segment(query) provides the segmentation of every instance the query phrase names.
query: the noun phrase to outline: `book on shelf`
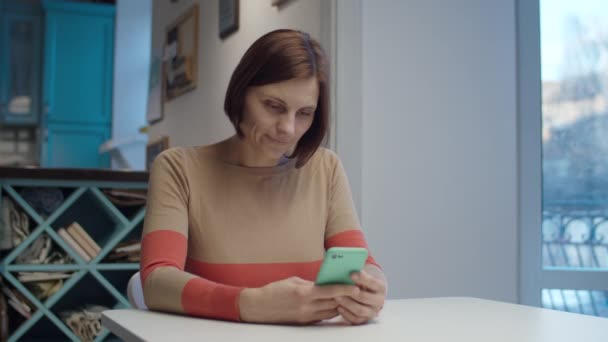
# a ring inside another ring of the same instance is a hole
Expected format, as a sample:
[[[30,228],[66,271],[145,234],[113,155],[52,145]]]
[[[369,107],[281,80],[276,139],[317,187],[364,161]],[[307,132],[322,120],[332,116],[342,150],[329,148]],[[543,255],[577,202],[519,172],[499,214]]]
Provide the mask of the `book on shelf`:
[[[121,197],[129,198],[146,200],[147,196],[147,189],[129,190],[123,189],[119,190],[115,189],[110,189],[107,193],[114,196]]]
[[[75,242],[79,244],[79,246],[90,256],[88,257],[94,258],[98,253],[92,245],[87,241],[82,233],[78,230],[74,224],[71,224],[66,230]]]
[[[139,242],[134,242],[131,244],[116,247],[113,251],[118,253],[125,252],[139,252],[141,249],[141,243]]]
[[[121,190],[113,189],[109,190],[104,190],[104,192],[110,201],[114,204],[120,206],[140,206],[145,205],[147,196],[147,189],[132,189],[134,190],[126,189],[119,189]]]
[[[95,252],[95,256],[96,255],[101,252],[101,248],[82,227],[78,222],[74,222],[69,226],[71,227],[92,247]]]
[[[141,244],[139,240],[128,240],[130,241],[125,241],[118,244],[107,257],[107,260],[112,261],[135,262],[139,262],[140,258]]]
[[[19,272],[18,278],[22,283],[31,282],[45,281],[49,280],[64,279],[71,277],[72,273],[58,272]]]
[[[31,313],[24,309],[23,304],[15,301],[16,300],[10,299],[8,300],[8,304],[12,307],[19,313],[23,316],[28,319],[31,318]]]
[[[26,318],[31,318],[32,310],[32,306],[18,291],[13,291],[8,287],[2,284],[2,291],[8,300],[7,299],[7,303],[16,311]]]
[[[7,341],[9,332],[8,321],[7,303],[4,296],[0,294],[0,341]]]
[[[59,228],[57,232],[63,239],[81,258],[87,262],[91,261],[92,259],[80,246],[71,236],[66,230],[66,229],[62,227],[63,228]]]

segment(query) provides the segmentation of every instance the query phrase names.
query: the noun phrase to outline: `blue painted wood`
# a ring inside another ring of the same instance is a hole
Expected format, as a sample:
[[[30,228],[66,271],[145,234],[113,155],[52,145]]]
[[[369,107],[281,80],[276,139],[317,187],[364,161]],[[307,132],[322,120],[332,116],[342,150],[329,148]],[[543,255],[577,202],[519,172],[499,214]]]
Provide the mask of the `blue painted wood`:
[[[38,4],[31,2],[19,0],[0,0],[0,12],[4,11],[21,13],[28,14],[41,15],[41,8]]]
[[[43,142],[43,146],[42,163],[44,167],[104,168],[110,168],[110,158],[108,154],[99,154],[99,146],[110,138],[110,125],[55,124],[49,123],[47,130],[47,135]]]
[[[101,188],[134,189],[144,189],[148,187],[146,183],[117,182],[105,181],[75,181],[31,179],[20,179],[8,178],[1,180],[7,184],[10,184],[14,186],[26,186],[61,187],[71,188],[74,187],[92,187],[92,186]]]
[[[42,272],[56,272],[73,271],[81,269],[81,266],[77,264],[60,264],[56,265],[50,264],[11,264],[6,266],[6,270],[12,272],[33,272],[37,271]]]
[[[110,168],[110,156],[106,154],[100,155],[98,151],[100,145],[110,138],[112,118],[113,62],[114,48],[114,22],[115,10],[113,5],[78,3],[63,1],[43,1],[44,17],[43,90],[43,105],[41,163],[43,167]]]
[[[99,4],[81,3],[73,1],[53,0],[42,0],[42,5],[46,10],[50,10],[68,12],[72,12],[80,14],[86,14],[90,15],[101,16],[114,17],[116,12],[114,6],[109,4]]]
[[[87,15],[53,9],[45,12],[44,71],[44,103],[48,110],[46,115],[49,123],[70,123],[107,124],[111,122],[114,26],[114,17]]]
[[[36,311],[32,318],[20,326],[12,329],[9,341],[27,341],[32,329],[39,329],[38,323],[42,320],[50,322],[58,328],[41,332],[50,338],[77,341],[75,334],[61,321],[57,307],[65,303],[77,303],[82,298],[90,298],[87,293],[91,284],[109,295],[100,303],[90,303],[114,307],[129,307],[128,301],[123,290],[104,272],[111,271],[118,271],[126,277],[138,270],[139,263],[100,263],[113,248],[134,229],[141,226],[145,213],[145,208],[141,208],[131,217],[125,217],[99,189],[109,187],[134,188],[145,188],[147,184],[139,182],[96,182],[92,181],[80,182],[65,180],[32,180],[16,179],[12,180],[2,179],[0,183],[0,194],[12,198],[21,209],[28,208],[27,213],[36,213],[20,196],[18,188],[24,186],[49,186],[71,189],[71,193],[57,209],[48,218],[38,218],[38,226],[22,244],[14,249],[9,255],[0,261],[0,274],[5,280],[34,304]],[[85,228],[99,242],[105,242],[99,255],[88,263],[83,262],[55,232],[55,223],[72,220],[88,222]],[[49,234],[56,245],[71,255],[77,263],[68,265],[21,265],[12,263],[15,257],[36,239],[41,234]],[[64,281],[64,286],[55,294],[43,301],[37,300],[27,288],[20,283],[15,273],[27,271],[73,271],[74,275]],[[106,219],[96,221],[86,220],[83,216],[91,216],[89,211],[77,209],[83,206],[91,205],[100,206],[98,210],[102,216],[112,219],[117,225],[112,229],[108,229]],[[109,334],[106,330],[95,341],[106,340]]]
[[[40,110],[40,102],[41,34],[41,16],[34,11],[4,9],[0,15],[0,123],[12,125],[32,125],[38,122]],[[12,110],[11,101],[15,100],[14,96],[29,97],[30,101],[29,111],[22,113]],[[13,58],[25,64],[28,68],[19,71],[20,76],[28,75],[26,84],[24,79],[16,83],[12,74],[16,69],[11,65]]]
[[[140,263],[99,263],[96,265],[96,269],[105,271],[109,270],[113,271],[122,270],[129,270],[138,271],[140,267]]]

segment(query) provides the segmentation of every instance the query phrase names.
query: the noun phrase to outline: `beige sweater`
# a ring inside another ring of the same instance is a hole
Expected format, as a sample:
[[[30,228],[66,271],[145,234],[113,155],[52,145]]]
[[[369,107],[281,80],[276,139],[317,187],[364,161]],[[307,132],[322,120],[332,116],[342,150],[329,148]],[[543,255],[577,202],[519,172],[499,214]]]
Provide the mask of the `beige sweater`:
[[[361,232],[344,169],[336,155],[329,150],[320,148],[301,169],[295,168],[295,159],[276,167],[250,168],[229,164],[214,156],[207,147],[173,148],[163,152],[155,160],[151,171],[147,206],[142,243],[142,279],[146,304],[151,309],[215,318],[238,320],[238,295],[244,287],[257,287],[292,276],[314,280],[326,248],[334,246],[367,246]],[[375,263],[370,256],[368,262]]]

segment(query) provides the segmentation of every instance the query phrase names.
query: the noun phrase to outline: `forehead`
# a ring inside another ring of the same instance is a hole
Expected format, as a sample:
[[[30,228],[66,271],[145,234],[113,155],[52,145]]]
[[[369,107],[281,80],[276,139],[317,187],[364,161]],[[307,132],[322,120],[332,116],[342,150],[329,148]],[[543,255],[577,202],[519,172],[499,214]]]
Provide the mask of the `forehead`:
[[[309,78],[298,78],[270,84],[254,87],[251,90],[259,97],[272,97],[284,101],[288,106],[297,107],[316,106],[318,98],[319,91],[317,79],[314,77]]]

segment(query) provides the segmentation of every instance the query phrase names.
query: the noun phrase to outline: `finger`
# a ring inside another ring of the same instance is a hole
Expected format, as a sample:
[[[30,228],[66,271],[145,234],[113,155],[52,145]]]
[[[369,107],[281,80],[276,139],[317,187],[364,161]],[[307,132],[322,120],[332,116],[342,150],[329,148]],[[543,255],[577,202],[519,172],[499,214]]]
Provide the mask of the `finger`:
[[[316,300],[312,302],[313,307],[313,311],[317,312],[320,311],[324,311],[328,310],[335,309],[338,307],[338,303],[333,299],[319,299],[321,300]]]
[[[325,285],[323,286],[315,286],[312,295],[313,299],[327,299],[344,296],[353,296],[360,292],[360,290],[357,286],[351,285]]]
[[[366,322],[367,320],[363,318],[359,317],[355,315],[347,309],[343,307],[338,307],[338,313],[342,316],[344,320],[351,324],[356,325],[362,324]]]
[[[294,277],[289,277],[291,278],[289,279],[298,284],[308,284],[313,282],[311,282],[296,276],[292,276]]]
[[[351,274],[351,278],[356,285],[361,286],[368,289],[372,292],[379,293],[385,293],[385,286],[384,282],[374,277],[368,273],[363,270],[359,272],[354,272]]]
[[[351,297],[351,298],[360,303],[372,307],[377,313],[384,303],[384,299],[383,295],[363,290],[356,295]]]
[[[319,321],[324,320],[331,319],[338,316],[339,314],[337,308],[333,309],[316,312],[313,316],[312,319],[314,321]]]
[[[335,299],[339,306],[346,309],[356,316],[369,319],[374,318],[377,314],[376,310],[371,307],[358,302],[349,297],[339,297]]]

